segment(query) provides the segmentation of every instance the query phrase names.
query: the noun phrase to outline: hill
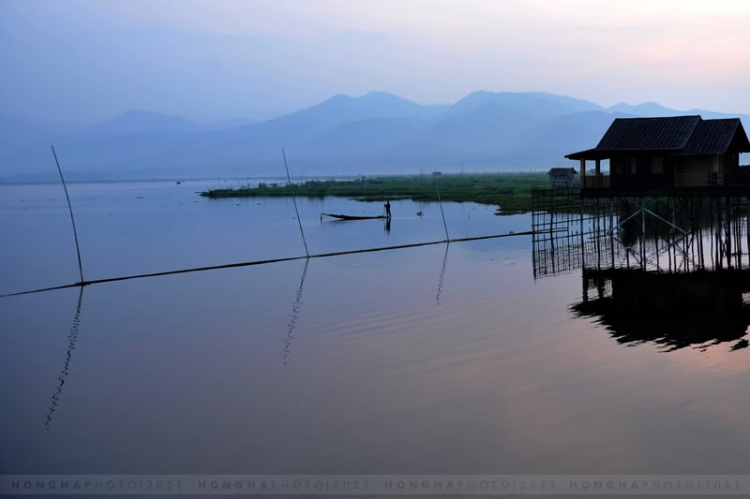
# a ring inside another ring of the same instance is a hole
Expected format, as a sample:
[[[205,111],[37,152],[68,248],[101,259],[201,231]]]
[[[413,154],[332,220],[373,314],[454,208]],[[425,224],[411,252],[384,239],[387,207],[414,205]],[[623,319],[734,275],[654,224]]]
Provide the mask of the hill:
[[[653,103],[634,105],[622,103],[606,108],[585,100],[541,92],[474,92],[450,105],[422,105],[385,92],[371,92],[358,97],[339,95],[294,113],[261,122],[238,119],[202,124],[184,118],[145,111],[131,111],[103,123],[83,127],[64,123],[41,123],[0,115],[0,173],[4,178],[54,174],[49,145],[53,140],[64,168],[80,177],[121,179],[138,178],[173,178],[195,176],[262,176],[283,174],[280,150],[284,146],[294,175],[316,175],[374,173],[417,173],[428,168],[448,171],[541,169],[570,163],[563,156],[569,152],[594,146],[614,118],[626,116],[653,116],[700,114],[705,118],[716,118],[728,115],[704,110],[679,111]],[[750,116],[741,116],[746,125],[750,125]]]

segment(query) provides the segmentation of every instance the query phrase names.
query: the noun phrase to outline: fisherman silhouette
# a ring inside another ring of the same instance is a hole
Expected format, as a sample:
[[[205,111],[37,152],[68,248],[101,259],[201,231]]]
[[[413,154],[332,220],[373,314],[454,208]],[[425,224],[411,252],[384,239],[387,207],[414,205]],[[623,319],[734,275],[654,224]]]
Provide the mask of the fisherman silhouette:
[[[389,201],[387,200],[384,206],[386,211],[386,216],[389,220],[391,217],[391,211],[390,206],[391,206]]]

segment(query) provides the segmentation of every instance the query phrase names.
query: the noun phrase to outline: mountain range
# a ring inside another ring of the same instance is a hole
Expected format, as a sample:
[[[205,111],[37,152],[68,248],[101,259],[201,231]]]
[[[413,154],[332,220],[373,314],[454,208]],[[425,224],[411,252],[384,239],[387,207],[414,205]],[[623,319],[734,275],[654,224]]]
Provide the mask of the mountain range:
[[[572,164],[564,154],[594,146],[615,117],[700,114],[707,119],[731,116],[701,109],[679,111],[653,103],[634,105],[622,103],[606,108],[589,101],[543,92],[520,93],[477,91],[450,105],[422,105],[385,92],[373,92],[357,97],[338,95],[311,107],[263,122],[239,118],[201,124],[184,118],[145,111],[131,111],[103,123],[85,126],[59,122],[38,122],[0,115],[0,177],[4,180],[47,180],[56,173],[49,146],[53,142],[63,167],[74,180],[210,177],[279,176],[284,174],[281,150],[283,146],[293,175],[348,175],[366,173],[415,173],[434,170],[451,171],[544,170],[550,167]],[[750,115],[732,115],[742,119],[746,127],[750,124]]]

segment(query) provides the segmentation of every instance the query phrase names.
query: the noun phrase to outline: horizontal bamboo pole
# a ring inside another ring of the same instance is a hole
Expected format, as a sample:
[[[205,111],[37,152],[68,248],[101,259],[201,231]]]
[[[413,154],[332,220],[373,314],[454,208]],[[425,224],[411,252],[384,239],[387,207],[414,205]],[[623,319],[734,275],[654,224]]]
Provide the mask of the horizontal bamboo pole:
[[[345,255],[376,252],[418,247],[448,243],[447,239],[438,241],[422,242],[391,246],[341,251],[304,256],[298,256],[219,265],[184,269],[109,278],[86,281],[70,284],[0,295],[2,298],[71,288],[75,287],[145,278],[224,269],[237,268],[315,258],[325,258]],[[525,236],[542,233],[549,234],[549,230],[533,232],[533,231],[453,239],[449,242],[464,242],[508,237]],[[564,230],[557,229],[552,232],[564,232]]]

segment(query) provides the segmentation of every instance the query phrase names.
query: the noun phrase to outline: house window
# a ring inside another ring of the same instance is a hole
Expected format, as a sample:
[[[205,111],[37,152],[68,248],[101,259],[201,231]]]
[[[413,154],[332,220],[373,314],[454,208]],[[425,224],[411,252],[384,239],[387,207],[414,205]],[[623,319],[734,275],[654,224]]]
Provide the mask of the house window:
[[[630,173],[634,175],[636,174],[636,166],[637,162],[635,157],[632,157],[630,163],[630,169],[631,169]]]
[[[663,174],[663,158],[661,157],[655,157],[652,161],[652,173],[655,174]]]

